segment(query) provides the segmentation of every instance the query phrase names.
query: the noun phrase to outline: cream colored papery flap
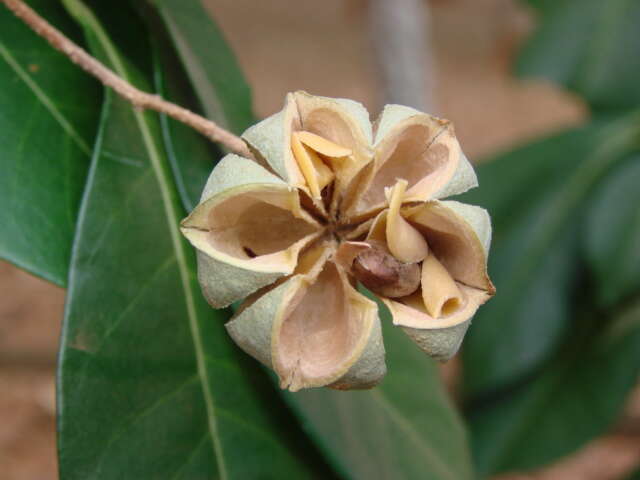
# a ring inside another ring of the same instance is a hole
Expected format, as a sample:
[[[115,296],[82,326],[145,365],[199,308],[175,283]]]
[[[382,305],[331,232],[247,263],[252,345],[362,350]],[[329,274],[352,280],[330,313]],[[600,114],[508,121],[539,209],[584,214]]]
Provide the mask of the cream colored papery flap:
[[[209,232],[192,229],[183,233],[197,250],[198,266],[198,279],[206,299],[215,308],[223,308],[238,300],[242,299],[259,289],[274,282],[280,278],[293,272],[297,265],[300,251],[308,245],[322,233],[320,232],[310,234],[297,241],[284,250],[253,258],[243,260],[214,249],[210,243]]]
[[[273,354],[274,367],[280,378],[282,387],[295,391],[305,388],[318,387],[335,384],[342,389],[372,387],[386,372],[381,338],[372,338],[381,335],[380,330],[376,328],[377,310],[375,303],[363,296],[350,285],[344,272],[333,262],[327,262],[315,281],[305,289],[298,291],[283,313],[278,327],[274,325]],[[357,383],[349,383],[340,380],[349,373],[349,378],[358,379]],[[367,358],[362,358],[366,350]],[[368,344],[375,347],[368,349]],[[360,366],[364,369],[361,373]]]
[[[336,178],[335,198],[339,198],[351,180],[372,158],[371,137],[371,125],[368,118],[368,113],[361,104],[347,99],[336,99],[310,95],[305,92],[300,91],[293,93],[297,104],[300,120],[300,129],[320,136],[334,143],[352,151],[352,155],[332,164],[335,170]]]
[[[480,306],[487,301],[490,297],[485,291],[466,286],[458,283],[457,285],[463,297],[463,305],[454,313],[450,315],[438,318],[431,317],[426,309],[422,297],[421,292],[417,292],[409,297],[401,299],[392,299],[382,298],[382,300],[391,311],[394,325],[422,329],[439,329],[451,327],[457,325],[466,321],[472,317]]]
[[[204,292],[210,304],[216,307],[225,306],[270,283],[280,276],[292,273],[296,265],[299,252],[323,232],[322,227],[301,208],[298,191],[290,187],[252,162],[237,156],[229,159],[210,178],[208,192],[211,196],[197,206],[194,210],[181,224],[181,232],[200,253],[198,274]],[[255,174],[267,183],[243,183],[234,176],[233,161],[247,162],[239,165],[239,173]],[[216,275],[216,270],[225,273]]]
[[[383,298],[381,299],[389,309],[392,316],[394,325],[402,327],[404,332],[424,351],[431,356],[440,360],[447,360],[457,351],[470,322],[477,310],[490,296],[484,291],[458,284],[459,289],[464,297],[464,306],[451,315],[440,318],[433,318],[426,310],[420,292],[400,301]]]
[[[457,281],[493,294],[495,290],[488,276],[487,269],[487,254],[491,238],[491,228],[490,219],[486,211],[482,208],[451,201],[431,201],[417,207],[405,208],[403,213],[406,219],[425,236],[431,250],[453,278]]]
[[[398,179],[408,180],[408,187],[404,202],[429,200],[450,182],[457,170],[462,156],[461,150],[450,123],[429,115],[418,113],[404,118],[392,126],[384,118],[386,108],[379,125],[383,126],[385,135],[381,138],[377,135],[373,162],[360,172],[354,181],[347,195],[345,219],[362,218],[373,214],[386,206],[385,189],[394,185]]]
[[[306,259],[306,254],[301,257],[300,264],[305,266],[306,272],[297,274],[253,300],[227,325],[227,329],[237,343],[247,352],[275,370],[279,377],[282,387],[295,391],[305,388],[328,386],[341,389],[368,388],[376,384],[386,372],[380,326],[375,303],[355,291],[342,271],[331,261],[325,262],[326,256],[312,252],[316,259]]]
[[[429,249],[428,242],[423,236],[421,232],[404,220],[400,213],[399,208],[390,208],[379,213],[374,219],[366,238],[367,241],[376,241],[385,245],[395,258],[402,262],[412,263],[421,261],[427,254]],[[393,222],[389,222],[389,215],[395,218]]]
[[[306,244],[322,232],[321,226],[301,208],[298,192],[285,185],[271,184],[249,184],[228,189],[199,204],[189,216],[182,221],[181,230],[185,237],[200,251],[214,258],[237,266],[260,271],[279,271],[292,273],[298,251]]]
[[[434,198],[444,198],[462,193],[470,189],[478,186],[477,178],[471,163],[462,152],[460,161],[456,170],[450,181],[441,188],[434,194]],[[390,104],[385,106],[382,112],[376,121],[374,146],[378,144],[397,123],[415,115],[424,115],[423,113],[410,107],[400,105]]]

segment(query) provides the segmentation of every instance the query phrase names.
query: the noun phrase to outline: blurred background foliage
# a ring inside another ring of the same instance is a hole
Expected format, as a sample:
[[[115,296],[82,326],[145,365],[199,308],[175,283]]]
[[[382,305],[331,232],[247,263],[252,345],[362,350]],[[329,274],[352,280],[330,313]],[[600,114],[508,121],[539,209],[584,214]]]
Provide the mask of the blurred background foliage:
[[[481,90],[484,66],[471,62],[482,43],[462,45],[453,59],[438,60],[440,113],[457,123],[462,145],[487,156],[477,167],[481,187],[465,194],[462,199],[489,209],[495,229],[489,268],[499,294],[477,313],[457,364],[461,373],[448,369],[452,396],[445,391],[435,363],[415,351],[391,326],[383,311],[389,374],[380,387],[368,392],[315,391],[281,395],[263,371],[230,343],[222,326],[230,312],[210,310],[199,295],[191,249],[175,235],[178,220],[194,205],[210,168],[223,152],[184,126],[152,112],[136,112],[85,75],[2,8],[0,12],[0,177],[0,257],[68,290],[58,366],[58,458],[61,478],[399,478],[462,479],[544,469],[602,436],[616,424],[633,432],[638,426],[621,418],[623,407],[637,381],[640,365],[640,38],[640,3],[632,0],[528,0],[528,16],[536,18],[536,28],[523,44],[509,43],[499,68],[509,67],[522,79],[543,78],[572,93],[573,108],[551,133],[528,132],[529,141],[500,154],[487,154],[500,138],[494,127],[537,117],[542,124],[554,115],[551,89],[518,110]],[[294,33],[303,26],[285,7],[172,0],[98,2],[29,0],[38,12],[133,84],[203,113],[238,134],[256,118],[275,111],[287,90],[305,88],[313,93],[352,97],[376,108],[375,82],[358,78],[374,71],[350,71],[368,48],[352,34],[362,26],[368,2],[351,2],[335,36],[311,23],[300,34],[300,46],[281,42],[272,58],[261,50],[266,29],[278,27]],[[454,3],[453,13],[433,23],[435,36],[460,28],[454,0],[432,1],[434,11]],[[494,16],[521,7],[510,1],[485,2],[466,9]],[[327,34],[328,50],[344,45],[347,55],[326,54],[324,64],[315,59],[316,39]],[[250,46],[238,60],[225,40]],[[275,91],[252,100],[242,69],[248,72],[254,92]],[[352,81],[322,84],[324,75],[338,79],[341,72]],[[316,13],[301,1],[300,19]],[[13,462],[14,453],[7,449],[0,462]],[[320,16],[332,20],[334,4]]]
[[[544,77],[574,91],[586,101],[592,115],[587,125],[527,145],[498,157],[479,169],[482,188],[465,196],[491,210],[496,232],[489,266],[500,295],[477,315],[464,349],[465,409],[470,422],[475,460],[481,474],[533,469],[569,453],[601,433],[616,420],[628,394],[637,381],[640,358],[640,207],[637,197],[640,137],[640,59],[631,53],[640,45],[640,3],[631,1],[587,2],[569,0],[560,2],[531,1],[542,15],[539,27],[522,49],[515,66],[519,75]]]

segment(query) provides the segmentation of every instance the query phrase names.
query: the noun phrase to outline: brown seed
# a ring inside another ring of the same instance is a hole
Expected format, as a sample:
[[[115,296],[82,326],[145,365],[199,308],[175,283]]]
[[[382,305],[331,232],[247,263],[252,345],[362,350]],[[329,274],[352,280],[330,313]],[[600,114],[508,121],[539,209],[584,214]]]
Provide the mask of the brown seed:
[[[418,263],[405,263],[401,262],[391,255],[384,246],[378,242],[370,242],[372,248],[358,255],[352,264],[352,273],[362,284],[373,292],[386,297],[393,298],[404,297],[416,291],[420,285],[420,267]]]

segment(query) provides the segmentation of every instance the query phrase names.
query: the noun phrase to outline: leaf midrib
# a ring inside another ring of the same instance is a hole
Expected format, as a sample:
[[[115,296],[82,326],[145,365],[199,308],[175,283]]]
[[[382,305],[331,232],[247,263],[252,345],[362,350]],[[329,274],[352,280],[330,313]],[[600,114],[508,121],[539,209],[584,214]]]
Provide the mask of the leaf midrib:
[[[207,369],[202,340],[196,313],[194,296],[189,278],[189,272],[184,248],[177,226],[180,220],[172,199],[170,182],[162,166],[161,155],[152,137],[151,131],[143,112],[134,109],[135,119],[142,136],[160,191],[178,267],[184,294],[188,317],[194,344],[198,375],[202,384],[202,389],[207,411],[209,431],[211,435],[213,448],[217,466],[222,480],[228,477],[214,413],[215,407],[208,384],[209,375]],[[131,84],[131,80],[126,68],[116,50],[101,25],[90,10],[79,0],[65,0],[70,6],[74,14],[78,16],[80,21],[87,24],[88,28],[92,31],[103,48],[116,73]]]

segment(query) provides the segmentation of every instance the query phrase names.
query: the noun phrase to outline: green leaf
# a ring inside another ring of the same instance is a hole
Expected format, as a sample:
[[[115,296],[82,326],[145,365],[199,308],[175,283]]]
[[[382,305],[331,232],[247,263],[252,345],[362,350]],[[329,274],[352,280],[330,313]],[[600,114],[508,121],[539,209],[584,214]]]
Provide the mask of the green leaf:
[[[497,289],[497,295],[479,310],[469,331],[463,350],[465,389],[470,398],[479,397],[501,388],[532,371],[552,353],[565,335],[571,314],[571,293],[580,277],[575,274],[579,250],[577,235],[587,198],[594,185],[605,175],[613,164],[635,147],[638,124],[637,116],[631,115],[609,123],[600,123],[542,141],[512,152],[480,168],[480,187],[463,199],[486,207],[494,218],[495,228],[489,270]]]
[[[588,154],[597,147],[600,141],[601,132],[608,122],[603,120],[595,120],[587,125],[555,134],[518,147],[481,163],[476,169],[480,187],[471,190],[461,196],[461,201],[483,206],[491,213],[494,237],[500,238],[503,232],[515,224],[552,190],[565,183],[567,178]]]
[[[238,134],[245,130],[254,120],[251,107],[250,90],[238,65],[222,34],[207,11],[203,7],[200,1],[166,0],[152,0],[159,10],[165,22],[205,112],[206,116],[228,129]],[[225,68],[218,67],[225,64]]]
[[[97,83],[33,32],[2,5],[0,9],[0,116],[0,200],[2,204],[0,211],[0,256],[20,267],[61,286],[66,284],[72,240],[81,196],[89,165],[90,145],[95,133],[101,100],[101,92]],[[54,25],[73,37],[78,31],[58,2],[37,0],[29,3]]]
[[[161,140],[161,130],[156,113],[135,111],[125,101],[107,94],[75,240],[58,373],[58,437],[60,476],[65,479],[140,478],[210,478],[233,479],[258,478],[310,478],[315,472],[330,477],[290,418],[285,407],[264,375],[230,342],[223,326],[227,313],[212,311],[202,298],[197,283],[192,249],[180,236],[177,225],[183,213]],[[94,51],[120,75],[143,90],[151,90],[150,82],[121,55],[91,11],[77,0],[65,0],[65,4],[84,26]],[[128,12],[118,10],[119,20],[126,24]],[[134,30],[125,45],[137,38]]]
[[[525,3],[536,9],[540,10],[545,11],[551,8],[558,3],[558,0],[523,0],[523,3]]]
[[[602,305],[607,306],[613,305],[627,296],[640,291],[640,187],[640,156],[636,155],[630,158],[628,162],[615,170],[610,177],[605,180],[596,193],[588,217],[585,240],[587,258],[596,276],[599,298]]]
[[[542,76],[568,87],[583,96],[595,108],[631,109],[640,106],[640,89],[637,84],[640,71],[640,30],[636,27],[640,22],[640,2],[633,0],[560,0],[552,4],[544,3],[541,25],[522,51],[517,63],[517,73],[527,76]]]
[[[640,480],[640,470],[637,470],[636,472],[632,474],[628,477],[627,476],[626,480]]]
[[[480,473],[486,476],[502,472],[528,470],[540,467],[572,452],[604,432],[616,419],[640,372],[640,301],[609,321],[606,314],[587,312],[575,318],[571,340],[560,353],[549,361],[545,369],[533,380],[500,399],[493,399],[482,406],[473,410],[470,416],[475,460]]]
[[[388,372],[383,382],[372,390],[340,392],[327,389],[314,389],[287,395],[287,400],[299,413],[307,429],[339,471],[347,477],[356,479],[393,478],[431,480],[464,480],[472,477],[465,429],[442,386],[435,363],[421,352],[397,327],[393,327],[388,310],[379,302],[382,322]]]
[[[161,116],[162,138],[171,166],[181,200],[186,211],[191,211],[197,204],[207,179],[216,161],[222,157],[222,151],[217,146],[197,132],[182,123],[163,115]],[[184,74],[180,63],[167,39],[156,29],[153,36],[154,48],[154,81],[157,91],[166,99],[186,108],[196,111],[198,107]]]

